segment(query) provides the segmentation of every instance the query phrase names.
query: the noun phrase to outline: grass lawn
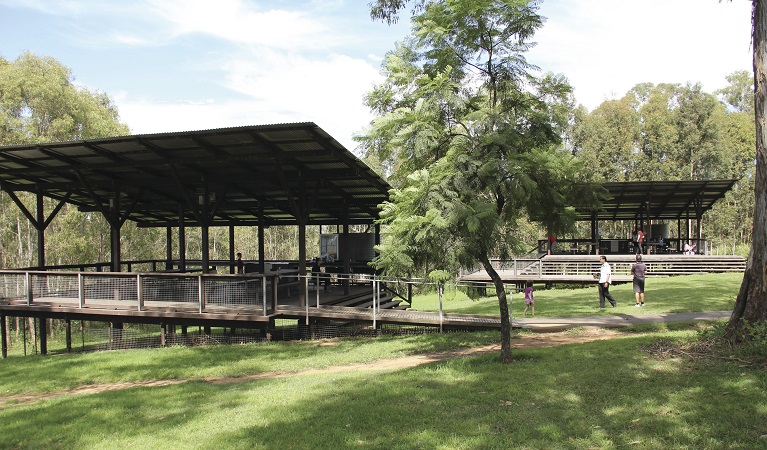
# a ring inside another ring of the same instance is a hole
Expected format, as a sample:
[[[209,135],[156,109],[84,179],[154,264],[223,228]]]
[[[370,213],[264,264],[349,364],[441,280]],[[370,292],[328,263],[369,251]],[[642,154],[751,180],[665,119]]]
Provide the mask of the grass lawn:
[[[660,334],[626,333],[612,340],[558,347],[515,350],[513,364],[499,365],[496,354],[459,358],[412,368],[300,374],[292,376],[219,384],[202,381],[201,376],[257,373],[261,371],[320,367],[332,361],[366,361],[370,356],[391,357],[429,349],[478,344],[490,339],[495,333],[429,335],[401,338],[343,340],[332,346],[308,342],[285,344],[115,352],[69,356],[10,358],[0,363],[0,385],[5,393],[10,380],[31,375],[26,391],[50,389],[42,378],[66,378],[67,367],[77,371],[83,382],[161,378],[169,376],[191,377],[192,381],[164,387],[138,387],[94,394],[65,395],[28,405],[8,406],[0,410],[0,448],[151,448],[334,449],[357,448],[394,449],[622,448],[653,449],[680,448],[766,448],[767,427],[767,370],[728,361],[654,356],[645,350],[661,337],[669,342],[693,339],[694,331],[673,331]]]
[[[370,338],[105,352],[50,356],[16,356],[0,361],[0,448],[19,449],[123,448],[152,449],[278,449],[498,449],[521,448],[744,449],[767,448],[767,368],[735,360],[650,352],[659,342],[684,343],[697,339],[695,328],[648,332],[646,327],[614,332],[619,336],[609,340],[547,348],[522,348],[513,350],[513,364],[501,365],[495,352],[404,368],[391,365],[373,366],[374,361],[497,343],[498,332],[429,334],[419,336]],[[718,276],[653,279],[648,294],[648,307],[630,311],[697,311],[730,308],[739,284],[739,276]],[[537,291],[542,314],[563,315],[568,311],[596,311],[595,289]],[[101,383],[126,383],[121,389],[102,392],[65,393],[67,389]],[[178,384],[151,387],[131,384],[155,380],[180,380]],[[493,299],[476,301],[447,300],[446,304],[493,305]],[[216,379],[261,375],[271,376],[218,383]],[[529,333],[516,333],[514,343],[524,343]],[[707,292],[705,300],[687,291]],[[355,371],[338,368],[359,363]],[[24,395],[36,398],[24,404]]]
[[[610,292],[618,303],[618,308],[607,308],[598,310],[598,292],[596,284],[581,288],[565,289],[554,288],[546,290],[543,285],[534,285],[536,317],[555,317],[584,316],[602,314],[653,314],[679,312],[690,312],[732,310],[743,277],[741,273],[714,274],[651,278],[647,278],[645,295],[646,307],[636,309],[632,283],[611,286]],[[498,315],[498,299],[494,296],[473,300],[461,292],[453,290],[443,295],[443,312]],[[413,309],[424,311],[439,311],[439,303],[437,294],[415,296],[413,303]],[[521,317],[525,307],[523,294],[515,292],[512,295],[512,312],[515,317]]]

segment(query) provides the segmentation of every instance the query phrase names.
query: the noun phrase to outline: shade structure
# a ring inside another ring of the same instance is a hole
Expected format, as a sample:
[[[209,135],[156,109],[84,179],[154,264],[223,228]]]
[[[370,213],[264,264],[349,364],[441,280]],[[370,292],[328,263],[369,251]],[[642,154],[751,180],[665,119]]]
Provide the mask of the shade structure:
[[[0,187],[10,193],[25,191],[76,205],[83,211],[98,211],[121,220],[131,220],[144,227],[179,225],[181,215],[186,226],[209,226],[274,225],[371,224],[378,217],[378,205],[388,199],[389,185],[371,169],[314,123],[307,122],[127,136],[67,142],[8,146],[0,147]]]
[[[591,220],[595,218],[602,220],[675,220],[699,217],[707,211],[730,190],[737,180],[690,180],[685,181],[651,181],[607,182],[602,185],[609,195],[598,211],[585,208],[576,209],[579,220]]]

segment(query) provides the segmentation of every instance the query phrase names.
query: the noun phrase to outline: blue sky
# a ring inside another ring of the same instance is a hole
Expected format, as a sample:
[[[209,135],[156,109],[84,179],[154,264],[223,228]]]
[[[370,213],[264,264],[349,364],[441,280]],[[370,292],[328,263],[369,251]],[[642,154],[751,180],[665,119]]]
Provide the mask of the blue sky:
[[[362,96],[378,81],[381,59],[408,31],[407,19],[394,27],[370,20],[366,0],[293,1],[197,0],[0,0],[0,56],[12,61],[25,51],[53,57],[72,69],[77,84],[107,93],[117,104],[122,121],[136,134],[290,122],[315,122],[352,151],[352,135],[364,129],[372,117],[362,103]],[[538,45],[527,58],[543,70],[565,74],[575,88],[576,100],[592,110],[605,99],[618,98],[639,82],[701,83],[709,93],[726,85],[725,75],[737,70],[751,70],[750,25],[750,1],[688,0],[544,0],[540,12],[548,21],[535,37]]]

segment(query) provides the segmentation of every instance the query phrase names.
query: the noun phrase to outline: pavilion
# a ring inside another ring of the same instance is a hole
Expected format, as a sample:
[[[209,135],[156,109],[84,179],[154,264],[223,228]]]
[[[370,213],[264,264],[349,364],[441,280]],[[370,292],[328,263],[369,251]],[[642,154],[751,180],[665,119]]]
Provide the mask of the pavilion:
[[[376,242],[380,233],[375,223],[381,204],[387,200],[390,185],[315,123],[294,123],[127,136],[66,142],[0,146],[0,188],[7,193],[37,230],[37,270],[4,271],[10,285],[25,286],[26,292],[17,292],[3,304],[2,314],[65,319],[69,333],[69,319],[107,321],[120,331],[122,322],[241,327],[272,329],[275,317],[326,319],[344,314],[372,318],[373,326],[380,320],[443,324],[446,316],[412,318],[413,314],[381,316],[372,300],[372,317],[366,308],[320,309],[319,293],[315,292],[318,307],[309,309],[308,284],[297,282],[300,310],[277,304],[278,275],[267,279],[264,251],[264,229],[271,226],[296,225],[299,233],[298,277],[305,273],[307,259],[306,226],[341,226],[340,244],[353,247],[351,225],[364,225],[374,229]],[[639,224],[660,220],[697,220],[698,239],[701,216],[734,184],[734,181],[605,183],[608,197],[599,211],[576,209],[580,219],[593,221],[591,242],[599,246],[598,220],[632,220]],[[110,226],[110,273],[104,274],[55,274],[46,270],[45,230],[67,202],[83,211],[103,214]],[[190,280],[186,266],[185,243],[187,227],[200,228],[202,244],[201,274],[207,274],[211,266],[208,237],[210,227],[229,226],[230,261],[234,261],[234,229],[239,226],[259,227],[258,276],[228,277],[212,274]],[[120,272],[123,267],[120,244],[121,227],[129,219],[141,227],[163,227],[167,229],[166,264],[168,274]],[[340,272],[352,274],[350,252],[341,252]],[[35,208],[29,208],[19,197],[20,191],[34,194]],[[463,326],[479,326],[476,318],[454,317]],[[173,229],[177,230],[179,255],[172,255]],[[41,350],[45,342],[45,320],[40,322]],[[51,199],[56,205],[46,216],[45,199]],[[349,295],[349,278],[343,277],[344,295]],[[292,284],[279,282],[280,289]]]
[[[632,224],[632,229],[643,229],[650,247],[658,246],[658,238],[663,237],[663,247],[674,253],[680,253],[685,242],[695,243],[698,252],[703,252],[705,241],[701,234],[701,226],[703,215],[730,190],[737,180],[679,180],[675,181],[647,181],[609,182],[601,184],[606,192],[606,198],[598,210],[576,206],[576,220],[591,222],[591,236],[586,239],[569,239],[559,240],[561,250],[575,254],[582,253],[594,254],[599,253],[632,253],[630,248],[631,240],[628,236],[616,239],[606,239],[599,234],[599,221],[626,221]],[[676,238],[669,238],[668,224],[676,222]],[[546,241],[540,240],[538,249],[545,253]]]
[[[82,211],[102,213],[111,227],[111,271],[119,272],[121,267],[120,230],[126,220],[132,220],[140,227],[165,227],[167,231],[167,260],[172,261],[172,229],[178,229],[180,271],[185,271],[185,231],[188,226],[201,229],[203,274],[209,270],[208,229],[214,226],[228,226],[230,231],[230,260],[234,260],[234,228],[238,226],[257,226],[259,231],[259,270],[264,268],[264,229],[269,226],[296,225],[299,230],[299,272],[306,264],[305,231],[307,225],[334,225],[342,227],[344,236],[348,235],[350,225],[361,224],[372,226],[378,215],[379,205],[387,199],[391,186],[315,123],[292,123],[116,137],[67,142],[5,146],[0,148],[0,186],[16,203],[38,232],[37,254],[38,268],[45,268],[45,230],[65,203],[76,205]],[[30,211],[16,194],[22,191],[36,195],[36,207]],[[45,196],[59,203],[47,217],[42,206]],[[350,261],[348,257],[341,261],[348,274]]]

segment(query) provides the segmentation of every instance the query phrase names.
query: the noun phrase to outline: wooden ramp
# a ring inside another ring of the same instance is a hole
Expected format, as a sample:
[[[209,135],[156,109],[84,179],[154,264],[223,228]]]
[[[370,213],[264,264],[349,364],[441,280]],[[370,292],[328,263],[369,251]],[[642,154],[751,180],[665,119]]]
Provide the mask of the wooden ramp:
[[[375,311],[371,308],[332,306],[327,306],[303,308],[295,306],[286,306],[278,308],[277,317],[288,319],[311,319],[361,321],[409,325],[423,325],[467,329],[500,329],[500,320],[499,316],[477,315],[431,312],[424,312],[409,310],[380,309]]]
[[[598,255],[547,255],[539,259],[531,259],[500,261],[493,261],[493,266],[504,282],[520,284],[528,280],[549,283],[571,283],[586,284],[595,282],[594,274],[599,272],[601,263]],[[647,277],[651,277],[730,272],[741,272],[745,270],[746,259],[739,256],[681,255],[643,255],[643,261],[648,267]],[[612,270],[614,283],[630,282],[632,280],[631,267],[635,262],[635,255],[606,255]],[[492,281],[484,269],[463,272],[458,280],[465,282],[487,283]]]
[[[266,332],[272,329],[276,319],[309,320],[313,322],[328,320],[395,324],[419,326],[438,326],[457,329],[487,329],[500,328],[500,319],[496,316],[453,314],[407,310],[408,304],[390,294],[383,293],[373,309],[374,299],[372,290],[365,286],[357,286],[348,294],[343,294],[343,290],[338,288],[328,291],[310,291],[308,297],[309,306],[297,306],[297,297],[282,298],[276,309],[264,314],[263,305],[228,304],[224,305],[207,304],[201,309],[197,303],[185,301],[155,301],[150,298],[144,299],[140,308],[135,302],[101,299],[91,299],[83,305],[77,297],[38,297],[31,303],[21,299],[0,299],[0,313],[9,316],[52,318],[71,320],[157,324],[168,324],[262,329]]]

